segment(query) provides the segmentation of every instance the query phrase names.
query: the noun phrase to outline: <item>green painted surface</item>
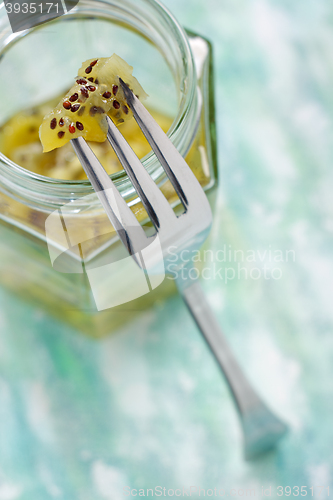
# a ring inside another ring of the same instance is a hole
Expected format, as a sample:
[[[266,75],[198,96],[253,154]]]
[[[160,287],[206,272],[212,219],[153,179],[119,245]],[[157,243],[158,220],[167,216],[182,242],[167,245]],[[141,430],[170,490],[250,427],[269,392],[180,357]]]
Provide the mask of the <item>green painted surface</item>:
[[[278,498],[276,486],[333,486],[333,381],[333,285],[332,240],[333,226],[332,177],[333,97],[333,56],[332,5],[324,0],[264,1],[194,0],[188,1],[164,0],[183,25],[212,39],[215,50],[216,85],[220,178],[218,208],[211,240],[216,262],[206,262],[207,275],[216,277],[202,282],[226,335],[249,377],[273,409],[290,424],[291,432],[276,451],[250,463],[242,459],[240,428],[226,384],[178,296],[138,316],[138,320],[101,341],[91,340],[0,290],[0,500],[39,500],[62,499],[95,500],[124,498],[123,487],[142,488],[199,486],[203,488],[255,488],[259,498],[262,488],[272,486],[272,498]],[[240,250],[230,263],[222,260],[228,251]],[[314,488],[314,498],[327,498],[327,490],[319,497],[319,489]]]

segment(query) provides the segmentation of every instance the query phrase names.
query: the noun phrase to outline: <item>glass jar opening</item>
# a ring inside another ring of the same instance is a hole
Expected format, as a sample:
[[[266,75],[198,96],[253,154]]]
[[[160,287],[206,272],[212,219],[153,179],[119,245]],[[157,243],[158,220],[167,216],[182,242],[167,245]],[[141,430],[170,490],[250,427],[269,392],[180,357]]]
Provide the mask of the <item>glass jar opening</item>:
[[[1,122],[28,104],[35,105],[59,94],[59,85],[70,85],[81,62],[95,56],[106,57],[116,52],[134,67],[134,74],[148,93],[153,106],[163,113],[169,112],[174,120],[167,134],[184,157],[191,145],[197,126],[198,107],[196,74],[191,50],[185,33],[170,13],[156,0],[80,0],[77,6],[65,15],[53,21],[19,33],[12,33],[3,4],[0,8],[0,72],[7,75],[7,88],[3,95]],[[92,189],[88,180],[79,181],[52,179],[26,170],[5,157],[0,150],[0,177],[3,191],[23,203],[32,205],[43,211],[51,211],[70,201],[92,193]],[[162,182],[165,177],[155,155],[151,152],[141,160],[156,182]],[[111,176],[125,198],[130,199],[136,195],[125,172],[121,170]]]

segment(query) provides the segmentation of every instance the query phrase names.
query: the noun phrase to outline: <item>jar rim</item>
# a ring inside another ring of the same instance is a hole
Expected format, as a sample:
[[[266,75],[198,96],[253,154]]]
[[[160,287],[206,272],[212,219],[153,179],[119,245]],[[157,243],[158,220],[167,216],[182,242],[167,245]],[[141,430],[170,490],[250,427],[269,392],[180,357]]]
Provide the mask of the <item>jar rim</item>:
[[[166,7],[158,0],[141,0],[141,4],[149,4],[158,18],[168,27],[168,35],[172,34],[173,40],[177,45],[182,55],[182,59],[178,62],[181,66],[181,77],[179,82],[181,90],[181,97],[176,115],[167,135],[183,156],[185,156],[191,145],[197,126],[198,107],[196,74],[194,61],[189,41],[185,31]],[[91,194],[93,190],[89,180],[68,180],[52,178],[28,171],[8,158],[0,151],[0,172],[6,194],[12,195],[23,203],[32,204],[41,209],[54,209],[79,197]],[[109,175],[126,200],[138,197],[124,169]],[[150,151],[141,161],[154,180],[159,183],[166,179],[165,173],[154,153]],[[62,22],[67,20],[69,15],[72,19],[80,11],[80,19],[84,18],[83,10],[84,0],[66,14],[48,23]],[[10,34],[10,42],[4,48],[18,42],[20,38],[37,29],[43,29],[43,24],[20,33]],[[104,6],[117,6],[117,8],[126,8],[126,2],[93,0],[97,6],[100,2]],[[18,184],[20,188],[18,193]]]

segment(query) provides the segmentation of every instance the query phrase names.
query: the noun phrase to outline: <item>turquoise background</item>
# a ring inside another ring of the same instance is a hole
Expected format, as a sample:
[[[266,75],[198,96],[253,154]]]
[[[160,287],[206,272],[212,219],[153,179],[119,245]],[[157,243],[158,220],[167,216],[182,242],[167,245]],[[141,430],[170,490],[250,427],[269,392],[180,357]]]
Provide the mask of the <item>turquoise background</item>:
[[[164,0],[166,4],[183,25],[208,37],[214,43],[220,182],[217,211],[210,246],[213,250],[240,250],[256,259],[240,262],[240,251],[232,262],[205,262],[210,271],[222,267],[221,275],[202,282],[210,302],[245,372],[267,402],[290,426],[290,433],[275,451],[249,463],[243,460],[240,427],[226,383],[179,297],[160,303],[105,340],[93,341],[0,289],[0,500],[83,500],[122,499],[124,486],[135,488],[178,487],[224,488],[227,494],[234,487],[239,498],[243,489],[254,488],[259,499],[262,486],[271,488],[271,498],[278,498],[277,486],[333,486],[333,334],[333,273],[332,250],[333,218],[333,91],[333,6],[325,0],[190,0]],[[225,283],[225,267],[235,269],[235,278]],[[314,498],[327,498],[327,489],[320,497],[314,487]],[[238,262],[244,269],[238,277]]]

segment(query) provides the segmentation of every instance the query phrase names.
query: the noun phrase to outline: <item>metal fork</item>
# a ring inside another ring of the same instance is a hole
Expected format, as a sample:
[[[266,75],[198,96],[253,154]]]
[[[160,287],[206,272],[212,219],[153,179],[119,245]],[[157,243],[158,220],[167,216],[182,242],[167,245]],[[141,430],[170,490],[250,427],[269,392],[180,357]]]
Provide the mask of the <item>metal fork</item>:
[[[250,459],[272,448],[287,431],[287,426],[271,412],[252,387],[238,364],[227,343],[200,286],[198,279],[193,279],[192,266],[191,262],[185,266],[181,259],[181,253],[183,249],[198,250],[208,236],[212,222],[212,213],[206,196],[196,177],[172,143],[143,105],[121,79],[120,80],[127,102],[139,126],[146,137],[174,188],[184,208],[184,213],[177,216],[167,200],[111,119],[107,117],[108,125],[107,137],[141,200],[156,231],[155,236],[148,236],[100,163],[83,138],[72,139],[72,145],[112,224],[129,253],[141,268],[147,271],[158,273],[162,264],[168,270],[170,263],[170,247],[173,249],[172,267],[181,270],[176,280],[177,287],[196,323],[208,344],[225,376],[239,412],[243,431],[245,458]],[[153,246],[149,243],[158,236],[162,257],[154,250],[147,254],[147,250]],[[145,260],[140,257],[145,250]],[[174,257],[175,253],[177,257],[176,263]]]

